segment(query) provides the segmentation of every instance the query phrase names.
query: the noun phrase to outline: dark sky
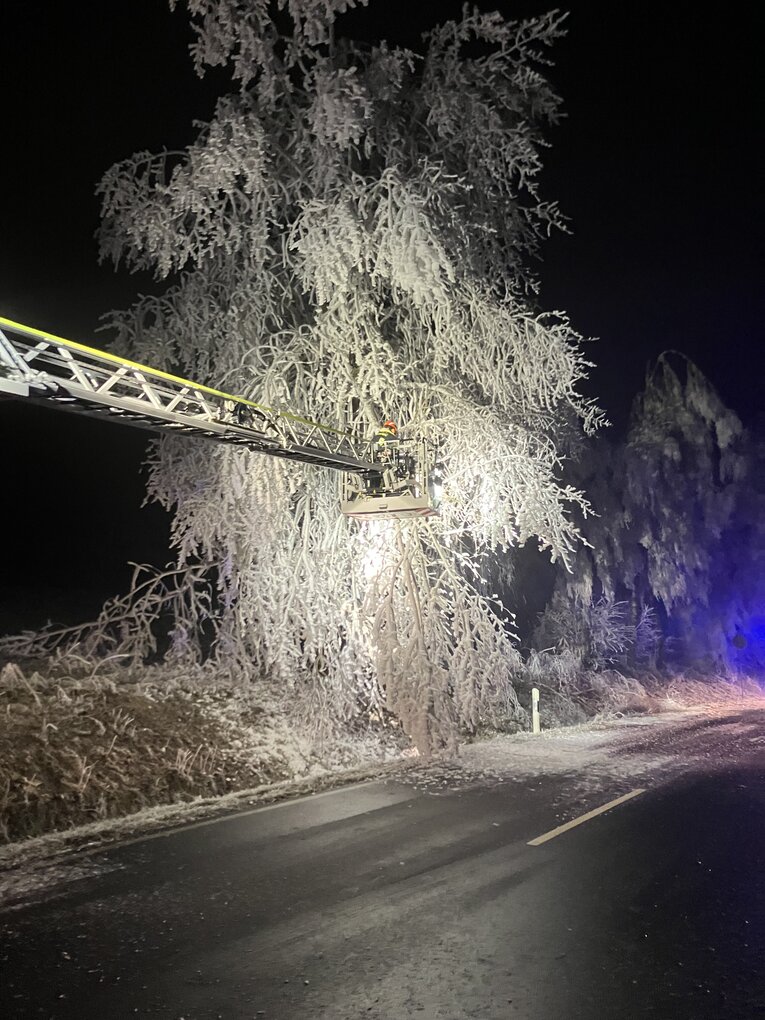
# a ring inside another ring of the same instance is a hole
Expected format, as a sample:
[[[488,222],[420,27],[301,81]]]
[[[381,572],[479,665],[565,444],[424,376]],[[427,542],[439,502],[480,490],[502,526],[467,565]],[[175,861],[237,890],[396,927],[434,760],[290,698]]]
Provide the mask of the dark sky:
[[[747,423],[762,406],[763,243],[761,42],[753,3],[733,3],[704,15],[699,3],[600,2],[570,4],[569,34],[558,46],[551,75],[565,101],[566,120],[550,133],[545,189],[571,219],[573,234],[552,239],[541,267],[544,307],[567,310],[580,333],[601,339],[589,349],[596,363],[591,385],[618,429],[622,427],[649,360],[668,347],[689,353]],[[99,220],[93,187],[107,166],[137,150],[181,147],[193,138],[192,120],[208,118],[225,75],[199,82],[185,50],[191,36],[182,7],[172,15],[163,0],[115,0],[96,6],[48,0],[5,0],[0,14],[2,122],[0,314],[79,340],[100,344],[94,333],[101,313],[152,287],[152,281],[97,266],[94,234]],[[0,406],[7,552],[0,582],[0,628],[94,611],[103,595],[126,587],[128,559],[168,560],[166,528],[158,511],[139,511],[144,434],[121,427],[5,404]],[[397,0],[371,0],[370,8],[350,15],[352,33],[414,45],[429,23],[458,12],[462,3],[443,0],[436,7]],[[549,8],[542,2],[478,4],[520,18]]]

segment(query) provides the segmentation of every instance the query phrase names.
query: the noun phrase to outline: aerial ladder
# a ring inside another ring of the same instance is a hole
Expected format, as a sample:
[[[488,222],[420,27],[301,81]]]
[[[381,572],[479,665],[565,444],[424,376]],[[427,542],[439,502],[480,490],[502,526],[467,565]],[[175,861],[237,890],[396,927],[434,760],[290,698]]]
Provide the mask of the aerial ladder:
[[[272,409],[253,401],[0,317],[0,397],[27,400],[160,432],[174,432],[241,446],[258,453],[332,470],[340,474],[339,496],[341,513],[357,519],[401,519],[437,514],[440,497],[441,472],[435,445],[423,439],[379,444],[342,429],[321,424],[295,413]]]

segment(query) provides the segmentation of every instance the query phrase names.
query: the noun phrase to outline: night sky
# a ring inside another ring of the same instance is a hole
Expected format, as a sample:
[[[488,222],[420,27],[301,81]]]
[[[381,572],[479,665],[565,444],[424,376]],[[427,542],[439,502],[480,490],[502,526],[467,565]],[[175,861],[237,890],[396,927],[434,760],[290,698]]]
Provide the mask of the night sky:
[[[566,310],[580,333],[600,339],[588,349],[597,364],[590,383],[617,429],[622,430],[648,361],[669,347],[688,353],[748,425],[760,416],[763,386],[763,121],[761,40],[753,3],[732,4],[705,15],[696,3],[653,4],[601,2],[570,4],[569,33],[558,45],[550,75],[564,100],[565,120],[550,132],[544,191],[571,219],[572,234],[550,240],[540,267],[543,307]],[[192,36],[182,6],[172,15],[163,0],[111,0],[99,8],[50,0],[5,0],[0,18],[4,54],[0,70],[2,113],[0,314],[98,347],[105,340],[94,333],[101,314],[156,286],[150,278],[98,267],[94,235],[99,219],[94,187],[106,167],[139,149],[180,148],[194,138],[192,119],[208,119],[228,77],[222,72],[197,80],[185,49]],[[141,465],[147,439],[141,431],[4,402],[0,407],[3,460],[4,555],[0,586],[0,632],[52,618],[73,621],[96,613],[103,596],[126,589],[130,560],[167,562],[167,522],[157,508],[141,509]],[[462,3],[444,0],[436,5],[371,0],[371,7],[345,18],[350,34],[414,45],[428,25],[458,13]],[[518,18],[549,9],[545,3],[478,3]]]

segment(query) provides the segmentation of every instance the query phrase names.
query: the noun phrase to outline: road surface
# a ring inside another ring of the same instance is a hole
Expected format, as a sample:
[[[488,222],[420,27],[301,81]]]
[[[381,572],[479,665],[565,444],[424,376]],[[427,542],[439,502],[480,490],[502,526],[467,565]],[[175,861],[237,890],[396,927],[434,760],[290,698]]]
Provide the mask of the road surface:
[[[683,728],[689,768],[663,777],[606,783],[582,796],[581,775],[547,776],[517,782],[432,785],[393,781],[366,784],[157,834],[91,856],[94,872],[0,914],[0,1016],[110,1020],[125,1017],[344,1020],[351,1018],[598,1020],[646,1017],[722,1020],[765,1016],[765,791],[764,712],[742,714],[746,744],[727,756],[712,750],[728,738],[714,720]],[[535,846],[529,842],[593,809],[641,788],[645,791]]]

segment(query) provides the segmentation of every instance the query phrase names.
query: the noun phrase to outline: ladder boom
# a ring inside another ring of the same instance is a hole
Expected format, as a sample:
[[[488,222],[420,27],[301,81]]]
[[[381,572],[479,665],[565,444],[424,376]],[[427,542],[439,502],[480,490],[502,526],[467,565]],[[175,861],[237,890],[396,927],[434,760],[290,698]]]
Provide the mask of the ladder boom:
[[[295,414],[276,410],[243,398],[0,317],[0,395],[29,399],[154,430],[186,433],[243,446],[264,454],[372,478],[381,473],[368,443],[346,432]]]

